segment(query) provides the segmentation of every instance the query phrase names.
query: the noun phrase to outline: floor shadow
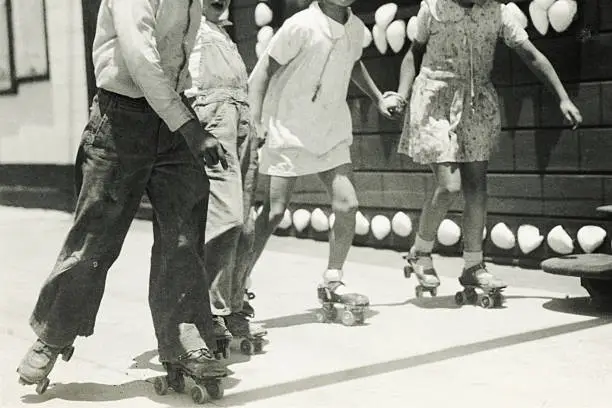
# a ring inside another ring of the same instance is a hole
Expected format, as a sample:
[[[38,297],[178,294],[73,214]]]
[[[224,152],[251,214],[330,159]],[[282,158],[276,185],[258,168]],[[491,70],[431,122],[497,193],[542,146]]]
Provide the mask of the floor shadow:
[[[225,398],[223,403],[232,404],[243,404],[331,385],[343,382],[379,375],[466,356],[487,351],[511,346],[593,328],[612,323],[612,319],[593,319],[586,321],[566,324],[473,343],[448,348],[419,355],[367,365],[355,368],[317,375],[287,382],[236,393]]]
[[[318,324],[316,317],[316,312],[320,309],[308,309],[308,312],[291,315],[283,316],[262,320],[256,320],[255,322],[263,325],[266,329],[283,328],[291,327],[310,324]],[[381,312],[379,312],[370,308],[364,313],[365,321],[363,325],[369,325],[368,320]],[[328,324],[342,324],[339,317],[335,321]],[[338,306],[338,313],[343,309]]]
[[[585,321],[571,323],[452,347],[413,356],[376,363],[330,373],[326,373],[240,392],[224,397],[224,404],[243,404],[308,390],[348,381],[394,372],[484,352],[598,327],[612,323],[612,318],[598,318]],[[155,394],[152,383],[153,377],[146,380],[137,380],[121,384],[73,383],[64,384],[54,383],[44,395],[29,394],[22,397],[24,403],[33,404],[58,399],[69,401],[81,401],[96,402],[126,400],[140,397],[144,397],[158,403],[165,403],[169,406],[194,406],[188,395],[180,394],[161,396]],[[590,313],[583,298],[578,299],[554,299],[546,304],[551,310]],[[229,389],[236,385],[238,380],[230,377],[224,380],[224,388]],[[134,359],[142,363],[154,355],[151,350]],[[188,388],[191,384],[191,380],[187,381]]]
[[[554,298],[544,304],[543,307],[548,310],[564,313],[578,315],[601,318],[612,318],[612,309],[610,309],[610,305],[602,305],[595,302],[589,297],[567,297],[565,298]]]

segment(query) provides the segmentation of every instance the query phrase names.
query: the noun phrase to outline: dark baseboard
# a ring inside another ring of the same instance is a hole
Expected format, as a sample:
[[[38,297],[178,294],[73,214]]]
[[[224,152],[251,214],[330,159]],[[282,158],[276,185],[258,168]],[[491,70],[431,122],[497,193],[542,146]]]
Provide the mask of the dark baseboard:
[[[22,164],[2,164],[0,168],[0,205],[14,207],[48,209],[69,212],[73,212],[76,201],[74,186],[74,165]],[[151,207],[147,200],[144,200],[136,216],[141,219],[151,219],[152,215]]]

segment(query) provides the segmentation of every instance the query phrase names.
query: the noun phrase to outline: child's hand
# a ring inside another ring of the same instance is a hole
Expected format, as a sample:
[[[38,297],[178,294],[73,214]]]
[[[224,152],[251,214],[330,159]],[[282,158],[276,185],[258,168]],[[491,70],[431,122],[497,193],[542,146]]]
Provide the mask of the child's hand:
[[[568,99],[561,101],[560,105],[560,109],[565,118],[573,125],[572,129],[575,130],[582,122],[582,117],[577,107]]]
[[[384,92],[383,97],[379,103],[379,109],[383,115],[389,118],[397,120],[401,118],[403,114],[404,109],[406,105],[406,100],[397,93],[388,91],[390,92]]]

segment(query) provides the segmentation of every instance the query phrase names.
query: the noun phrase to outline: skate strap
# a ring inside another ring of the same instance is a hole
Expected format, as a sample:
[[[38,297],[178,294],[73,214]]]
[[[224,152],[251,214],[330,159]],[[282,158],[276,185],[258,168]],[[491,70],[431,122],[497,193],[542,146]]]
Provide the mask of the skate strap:
[[[336,289],[341,286],[345,286],[345,284],[341,281],[329,281],[325,286],[326,291],[335,292]]]
[[[201,357],[204,357],[211,360],[214,359],[212,355],[208,349],[206,348],[199,348],[201,349],[192,350],[187,352],[183,354],[178,357],[178,360],[181,361],[192,359],[197,359]]]
[[[245,293],[247,297],[249,300],[253,300],[255,298],[255,294],[252,292],[245,290]]]

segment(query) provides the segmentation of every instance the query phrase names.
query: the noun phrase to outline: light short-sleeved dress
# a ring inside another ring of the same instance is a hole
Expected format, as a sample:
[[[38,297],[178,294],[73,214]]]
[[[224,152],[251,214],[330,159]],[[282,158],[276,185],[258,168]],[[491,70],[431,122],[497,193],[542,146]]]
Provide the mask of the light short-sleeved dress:
[[[415,79],[398,151],[409,156],[417,163],[426,164],[448,162],[464,162],[487,161],[493,148],[497,145],[501,129],[498,96],[490,78],[493,65],[495,48],[499,37],[510,47],[515,47],[528,39],[528,35],[503,4],[490,0],[481,5],[476,4],[471,8],[463,8],[452,0],[423,0],[417,16],[418,33],[415,41],[427,45],[419,74]]]
[[[264,174],[283,177],[292,177],[319,173],[351,162],[350,147],[352,140],[352,122],[346,99],[353,65],[361,58],[365,24],[350,11],[348,21],[343,25],[327,17],[315,1],[309,7],[287,19],[272,39],[263,53],[279,63],[282,67],[271,77],[262,107],[262,121],[267,131],[266,143],[261,150],[259,171]],[[255,71],[263,67],[260,61],[255,67]]]

